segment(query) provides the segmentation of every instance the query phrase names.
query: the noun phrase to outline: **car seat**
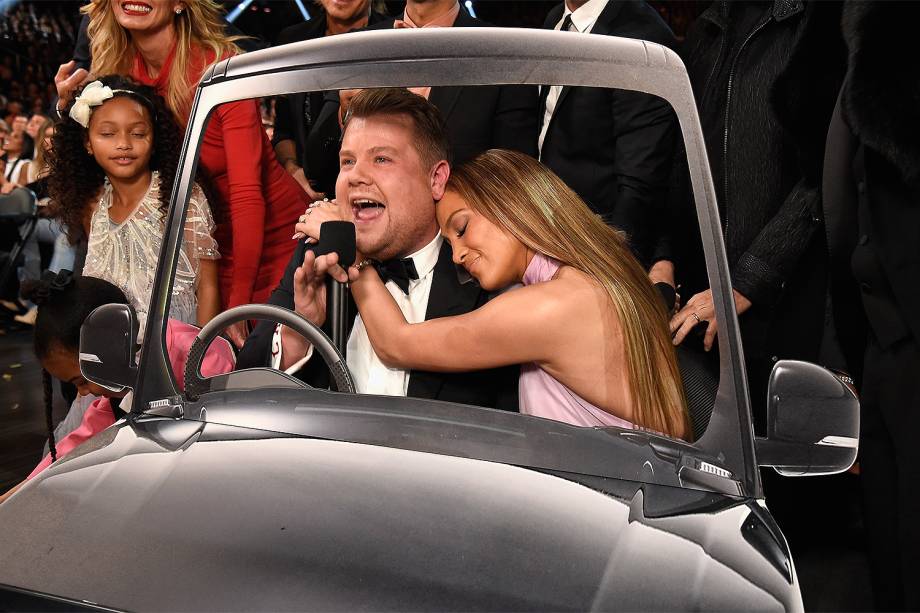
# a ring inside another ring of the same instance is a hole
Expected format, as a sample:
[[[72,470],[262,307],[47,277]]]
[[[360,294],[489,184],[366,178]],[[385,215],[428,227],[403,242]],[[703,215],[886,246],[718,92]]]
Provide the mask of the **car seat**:
[[[718,361],[716,352],[709,353],[685,343],[676,347],[677,358],[687,402],[693,432],[694,440],[698,440],[704,433],[710,420],[714,406],[719,383],[718,370]]]

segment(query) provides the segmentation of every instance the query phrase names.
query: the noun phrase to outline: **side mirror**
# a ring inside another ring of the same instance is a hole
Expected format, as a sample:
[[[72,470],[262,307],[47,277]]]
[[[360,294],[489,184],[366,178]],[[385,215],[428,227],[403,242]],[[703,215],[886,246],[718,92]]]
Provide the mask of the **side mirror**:
[[[136,354],[139,325],[134,308],[126,304],[108,304],[97,308],[88,316],[81,327],[79,357],[80,370],[85,379],[113,392],[119,393],[134,387],[137,376]]]
[[[840,473],[851,467],[857,456],[859,433],[859,401],[854,391],[842,378],[819,366],[807,362],[781,360],[774,367],[768,383],[767,438],[756,438],[756,453],[759,466],[771,466],[779,473],[786,476],[818,475]]]

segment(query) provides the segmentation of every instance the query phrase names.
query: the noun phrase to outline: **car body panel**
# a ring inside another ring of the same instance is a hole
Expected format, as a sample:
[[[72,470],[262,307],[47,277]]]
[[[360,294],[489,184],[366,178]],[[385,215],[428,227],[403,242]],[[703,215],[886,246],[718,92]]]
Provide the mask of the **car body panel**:
[[[756,501],[701,491],[608,479],[603,492],[559,476],[499,463],[370,445],[315,439],[179,420],[160,420],[152,436],[143,423],[120,422],[44,473],[0,507],[0,526],[13,526],[0,542],[0,583],[129,610],[305,610],[599,610],[802,609],[786,543]]]

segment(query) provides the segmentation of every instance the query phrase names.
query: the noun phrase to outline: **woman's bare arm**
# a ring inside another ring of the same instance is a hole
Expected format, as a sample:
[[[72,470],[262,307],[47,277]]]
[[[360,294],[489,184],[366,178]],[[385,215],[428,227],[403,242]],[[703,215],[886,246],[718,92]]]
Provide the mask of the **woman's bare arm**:
[[[474,311],[461,315],[435,319],[415,324],[408,323],[374,269],[368,266],[352,284],[352,291],[375,352],[385,364],[391,367],[437,371],[467,371],[530,362],[543,362],[552,359],[564,333],[569,307],[566,300],[546,284],[518,288],[501,295]]]
[[[27,481],[24,480],[11,488],[0,496],[0,505],[20,489]]]
[[[219,313],[220,307],[217,260],[201,259],[199,263],[199,270],[196,294],[197,298],[197,318],[199,326],[203,326]]]

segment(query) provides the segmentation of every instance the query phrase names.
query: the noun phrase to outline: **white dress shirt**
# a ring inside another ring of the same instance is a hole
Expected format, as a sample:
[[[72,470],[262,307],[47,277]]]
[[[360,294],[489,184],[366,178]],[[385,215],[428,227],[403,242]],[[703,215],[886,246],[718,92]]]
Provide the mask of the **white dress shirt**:
[[[409,370],[389,368],[382,363],[374,351],[362,320],[358,314],[348,339],[346,347],[346,361],[353,378],[358,393],[403,396],[407,394],[409,379]],[[419,277],[409,282],[409,295],[404,294],[394,282],[388,281],[385,285],[409,323],[419,323],[425,320],[435,266],[438,260],[443,239],[438,233],[430,243],[408,257],[412,259]],[[281,360],[281,345],[280,334],[281,326],[277,326],[272,345],[272,367],[279,368]],[[312,354],[312,346],[307,355],[285,371],[291,374],[299,370]]]
[[[564,4],[564,9],[562,17],[553,28],[559,31],[567,16],[571,15],[572,26],[568,30],[573,32],[590,33],[599,16],[606,6],[608,0],[590,0],[574,11],[569,10],[568,5]],[[547,95],[541,131],[539,137],[538,147],[542,159],[542,149],[549,125],[563,86],[551,85]]]

